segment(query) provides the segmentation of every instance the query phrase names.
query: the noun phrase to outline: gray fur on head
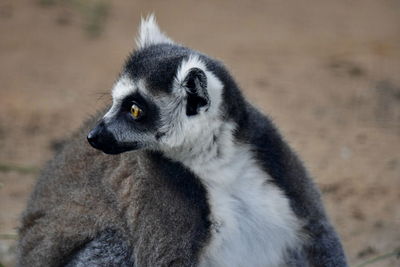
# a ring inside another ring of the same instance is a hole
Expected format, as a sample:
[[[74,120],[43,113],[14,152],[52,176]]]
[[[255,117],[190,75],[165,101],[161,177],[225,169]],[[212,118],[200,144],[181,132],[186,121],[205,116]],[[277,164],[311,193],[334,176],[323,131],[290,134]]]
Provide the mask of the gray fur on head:
[[[23,216],[19,231],[18,266],[278,266],[346,266],[346,260],[338,237],[326,216],[318,191],[299,159],[286,143],[270,120],[246,101],[236,83],[222,63],[206,55],[175,43],[158,28],[153,15],[142,21],[137,40],[138,49],[129,56],[112,90],[113,102],[111,106],[85,123],[41,173]]]

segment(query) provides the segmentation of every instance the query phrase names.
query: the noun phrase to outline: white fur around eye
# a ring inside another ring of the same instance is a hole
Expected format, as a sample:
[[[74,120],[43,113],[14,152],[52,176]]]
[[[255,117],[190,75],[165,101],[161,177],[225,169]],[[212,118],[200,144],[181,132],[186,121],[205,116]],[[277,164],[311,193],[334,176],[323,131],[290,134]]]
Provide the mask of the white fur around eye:
[[[114,85],[112,90],[112,94],[113,102],[119,102],[121,101],[127,96],[138,90],[138,86],[126,75],[122,75]]]

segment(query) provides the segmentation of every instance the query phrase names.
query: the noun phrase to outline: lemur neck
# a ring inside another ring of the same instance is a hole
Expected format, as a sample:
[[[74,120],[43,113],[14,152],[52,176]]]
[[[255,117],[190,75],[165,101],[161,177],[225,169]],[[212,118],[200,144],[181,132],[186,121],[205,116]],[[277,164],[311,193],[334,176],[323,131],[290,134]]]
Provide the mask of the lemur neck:
[[[231,122],[223,122],[214,128],[212,132],[205,132],[198,136],[194,142],[181,147],[172,149],[165,153],[167,157],[180,162],[196,174],[202,176],[199,178],[214,177],[211,175],[216,170],[241,165],[248,160],[243,158],[245,155],[249,155],[248,150],[244,144],[240,144],[234,135],[235,128],[235,124]],[[222,181],[204,181],[208,183],[218,183]],[[232,181],[236,178],[233,176]],[[223,181],[225,183],[231,181]]]

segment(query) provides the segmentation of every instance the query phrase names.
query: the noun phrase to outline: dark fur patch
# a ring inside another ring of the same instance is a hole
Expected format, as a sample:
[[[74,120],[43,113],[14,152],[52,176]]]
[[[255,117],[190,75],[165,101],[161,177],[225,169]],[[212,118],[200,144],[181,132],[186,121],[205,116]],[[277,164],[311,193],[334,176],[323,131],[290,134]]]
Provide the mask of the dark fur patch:
[[[207,90],[207,78],[204,72],[200,69],[196,68],[192,68],[187,75],[184,81],[183,80],[183,85],[186,89],[187,95],[187,101],[186,112],[187,116],[192,116],[198,114],[201,108],[210,104],[209,96]]]
[[[170,93],[172,89],[172,82],[177,70],[183,59],[188,57],[191,53],[189,49],[184,47],[170,44],[161,44],[157,45],[152,45],[135,52],[128,57],[123,72],[128,74],[133,79],[145,79],[148,87],[152,92],[153,94],[164,93]]]
[[[120,106],[116,120],[122,120],[128,124],[131,131],[138,131],[143,133],[156,131],[159,127],[160,123],[160,118],[159,109],[155,103],[138,92],[132,94],[124,98],[124,99]],[[134,103],[138,105],[142,110],[143,114],[142,118],[137,120],[133,118],[130,112],[131,108]]]

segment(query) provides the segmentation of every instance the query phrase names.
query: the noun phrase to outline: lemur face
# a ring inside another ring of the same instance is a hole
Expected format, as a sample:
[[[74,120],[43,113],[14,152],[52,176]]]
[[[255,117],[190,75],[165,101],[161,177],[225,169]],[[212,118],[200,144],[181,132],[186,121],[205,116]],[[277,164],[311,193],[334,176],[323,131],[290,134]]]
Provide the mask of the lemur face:
[[[112,106],[99,123],[88,135],[88,141],[95,148],[99,149],[108,154],[116,154],[127,151],[143,148],[155,150],[167,150],[195,143],[199,136],[207,134],[207,130],[213,125],[210,121],[218,121],[220,100],[223,86],[219,79],[207,68],[200,54],[184,47],[164,42],[159,44],[152,43],[141,48],[129,57],[119,78],[115,84],[112,92],[113,100]]]

